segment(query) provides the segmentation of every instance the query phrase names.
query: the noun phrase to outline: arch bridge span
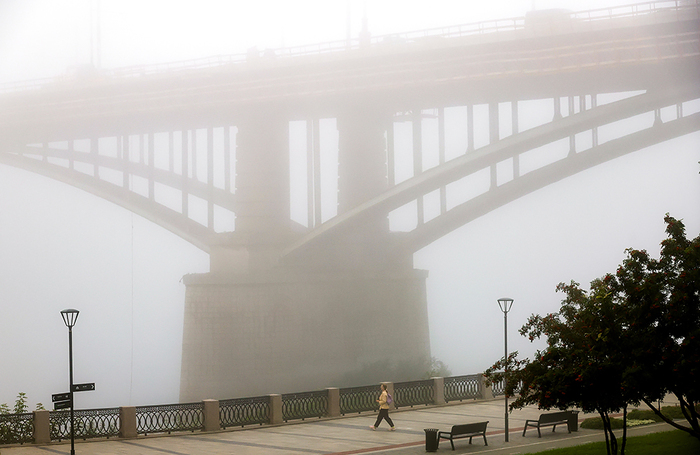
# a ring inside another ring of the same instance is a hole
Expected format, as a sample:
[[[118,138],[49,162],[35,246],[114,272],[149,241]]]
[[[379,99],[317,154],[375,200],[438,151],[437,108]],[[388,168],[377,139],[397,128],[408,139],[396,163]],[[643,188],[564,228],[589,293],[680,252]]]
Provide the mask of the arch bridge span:
[[[388,37],[323,48],[326,52],[278,50],[205,64],[168,65],[164,71],[111,70],[26,84],[0,94],[0,162],[71,184],[135,212],[177,234],[211,255],[211,273],[186,276],[181,395],[183,401],[299,390],[332,384],[351,385],[362,371],[362,380],[379,381],[388,373],[397,381],[423,374],[430,358],[425,271],[413,270],[413,253],[476,217],[549,184],[636,150],[700,130],[700,0],[639,3],[620,8],[571,13],[558,11],[522,18]],[[416,221],[408,232],[391,231],[401,213]],[[379,306],[392,316],[396,331],[375,315]]]

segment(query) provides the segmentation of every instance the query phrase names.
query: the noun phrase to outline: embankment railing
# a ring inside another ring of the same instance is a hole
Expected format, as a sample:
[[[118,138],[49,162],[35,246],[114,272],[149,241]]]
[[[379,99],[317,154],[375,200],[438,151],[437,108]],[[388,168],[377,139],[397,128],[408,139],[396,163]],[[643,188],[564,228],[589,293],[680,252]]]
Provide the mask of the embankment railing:
[[[346,388],[330,388],[310,392],[279,394],[222,400],[204,400],[203,402],[79,410],[74,411],[75,435],[76,439],[107,438],[113,437],[130,438],[137,436],[189,431],[211,431],[249,425],[279,424],[290,421],[311,418],[333,417],[376,410],[379,389],[377,385]],[[490,388],[485,387],[482,374],[392,383],[384,383],[394,398],[394,407],[399,408],[420,405],[440,405],[457,400],[491,398],[495,395]],[[70,439],[70,410],[53,411],[39,410],[32,413],[14,414],[0,414],[0,445],[11,444],[38,443]]]

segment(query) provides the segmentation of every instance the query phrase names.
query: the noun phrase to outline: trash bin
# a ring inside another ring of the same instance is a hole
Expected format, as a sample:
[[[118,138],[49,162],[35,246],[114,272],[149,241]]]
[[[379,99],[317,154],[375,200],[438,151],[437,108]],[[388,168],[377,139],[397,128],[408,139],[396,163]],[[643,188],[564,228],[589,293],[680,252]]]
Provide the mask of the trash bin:
[[[572,410],[570,411],[569,412],[569,416],[567,424],[568,426],[568,430],[574,432],[578,431],[578,415],[579,411],[577,410]]]
[[[424,429],[426,439],[425,444],[425,448],[426,452],[436,452],[438,448],[438,429]]]

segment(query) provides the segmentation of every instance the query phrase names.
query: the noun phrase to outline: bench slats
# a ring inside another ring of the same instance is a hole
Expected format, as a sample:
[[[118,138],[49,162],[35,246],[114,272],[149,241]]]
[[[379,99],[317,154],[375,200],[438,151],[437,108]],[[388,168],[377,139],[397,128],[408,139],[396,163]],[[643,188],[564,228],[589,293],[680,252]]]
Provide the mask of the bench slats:
[[[541,437],[540,427],[552,426],[553,427],[552,431],[554,432],[557,425],[567,424],[567,430],[571,433],[567,423],[572,416],[570,411],[563,411],[551,413],[541,414],[537,420],[530,419],[526,420],[523,432],[523,436],[525,436],[528,426],[536,427],[538,431],[538,437]]]
[[[469,442],[471,445],[473,436],[482,436],[484,440],[485,445],[488,445],[485,435],[488,421],[483,422],[473,423],[468,424],[454,425],[449,432],[442,431],[438,432],[438,446],[440,439],[449,439],[451,444],[452,450],[455,450],[454,445],[454,439],[469,438]]]

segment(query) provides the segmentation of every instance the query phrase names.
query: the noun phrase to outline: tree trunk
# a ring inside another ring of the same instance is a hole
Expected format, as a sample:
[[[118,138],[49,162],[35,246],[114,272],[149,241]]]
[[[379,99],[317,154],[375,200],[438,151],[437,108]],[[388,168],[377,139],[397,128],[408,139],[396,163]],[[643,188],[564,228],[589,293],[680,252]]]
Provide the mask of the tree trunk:
[[[621,449],[620,454],[623,455],[625,454],[626,441],[627,431],[627,406],[625,405],[623,409],[623,431]]]
[[[611,427],[611,423],[610,418],[607,412],[599,410],[603,426],[606,442],[607,455],[617,455],[617,441]]]
[[[652,411],[664,421],[675,428],[686,432],[700,440],[700,428],[698,425],[697,412],[693,409],[683,410],[683,403],[687,403],[681,396],[677,395],[681,404],[681,409],[687,417],[686,412],[690,411],[691,416],[695,415],[695,419],[689,420],[691,428],[678,424],[663,414],[660,409],[657,409],[652,402],[646,399],[642,400]]]

